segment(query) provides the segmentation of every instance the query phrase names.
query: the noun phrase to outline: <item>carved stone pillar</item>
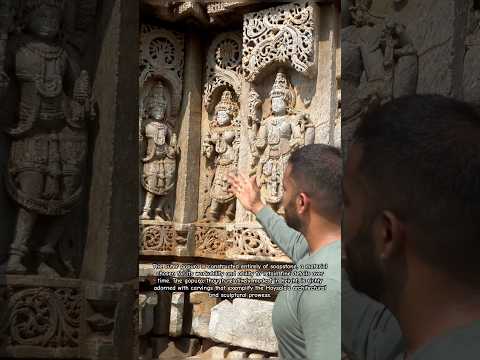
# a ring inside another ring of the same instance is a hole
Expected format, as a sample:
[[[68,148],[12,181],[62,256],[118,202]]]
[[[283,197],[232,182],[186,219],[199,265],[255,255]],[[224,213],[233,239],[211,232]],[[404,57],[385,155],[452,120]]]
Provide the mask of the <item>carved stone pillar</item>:
[[[174,219],[176,223],[185,224],[192,223],[197,219],[199,178],[200,175],[199,168],[200,161],[199,152],[201,141],[201,117],[202,95],[202,62],[198,59],[203,59],[202,41],[194,29],[190,29],[185,38],[185,58],[184,75],[183,96],[180,116],[179,121],[180,125],[179,130],[180,159],[178,169],[175,214]]]

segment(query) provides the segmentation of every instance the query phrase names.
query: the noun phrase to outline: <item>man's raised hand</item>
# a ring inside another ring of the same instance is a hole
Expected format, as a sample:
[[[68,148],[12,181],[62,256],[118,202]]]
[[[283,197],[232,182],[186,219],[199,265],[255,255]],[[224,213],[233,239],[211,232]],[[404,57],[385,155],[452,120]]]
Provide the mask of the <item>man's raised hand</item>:
[[[237,197],[244,208],[256,214],[264,207],[264,205],[261,200],[260,194],[260,190],[257,185],[256,180],[254,175],[249,178],[242,174],[237,175],[228,175],[228,181],[230,185],[229,191],[233,193]]]

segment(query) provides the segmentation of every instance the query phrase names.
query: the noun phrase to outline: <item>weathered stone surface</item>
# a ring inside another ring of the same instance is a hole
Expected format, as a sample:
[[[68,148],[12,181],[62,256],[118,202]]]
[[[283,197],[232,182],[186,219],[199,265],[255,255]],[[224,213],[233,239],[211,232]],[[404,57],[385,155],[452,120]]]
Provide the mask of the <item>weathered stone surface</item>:
[[[158,302],[154,309],[154,317],[153,334],[157,336],[169,336],[171,305],[172,293],[168,292],[157,292]]]
[[[247,351],[243,350],[231,350],[233,351],[229,351],[226,357],[226,359],[240,359],[247,358]]]
[[[169,335],[173,337],[177,337],[182,335],[184,317],[185,303],[185,293],[181,292],[172,292],[171,307],[170,318],[169,331]]]
[[[192,313],[192,319],[191,334],[194,335],[205,338],[208,337],[208,333],[211,310],[216,304],[216,299],[212,297],[211,298],[207,292],[191,292],[190,295],[190,302],[193,306]]]
[[[249,349],[254,349],[273,353],[277,351],[277,343],[275,335],[273,331],[271,320],[271,315],[273,308],[273,302],[244,299],[234,299],[232,303],[227,300],[224,300],[212,309],[209,328],[209,336],[214,340]]]
[[[161,338],[153,337],[152,342],[154,351],[153,352],[154,359],[184,359],[188,357],[196,355],[199,352],[201,344],[199,339],[193,338],[181,338],[172,340],[167,337],[159,337]]]
[[[154,323],[154,309],[157,304],[158,300],[156,292],[148,292],[146,293],[140,293],[139,298],[139,331],[140,335],[144,335],[151,331],[153,327]]]

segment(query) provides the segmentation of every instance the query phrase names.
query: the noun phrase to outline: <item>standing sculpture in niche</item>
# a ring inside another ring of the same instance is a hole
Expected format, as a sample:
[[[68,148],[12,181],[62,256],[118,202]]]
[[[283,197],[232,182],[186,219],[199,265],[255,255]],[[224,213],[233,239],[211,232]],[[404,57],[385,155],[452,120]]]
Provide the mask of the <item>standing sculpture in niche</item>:
[[[257,182],[261,189],[263,200],[276,210],[280,210],[280,204],[283,194],[282,184],[284,171],[291,152],[297,148],[314,142],[314,130],[307,114],[303,113],[296,113],[292,106],[294,100],[286,74],[282,71],[278,71],[273,86],[270,93],[272,114],[262,121],[254,144],[260,154],[256,174]]]
[[[237,116],[239,107],[233,99],[231,91],[225,90],[222,95],[220,101],[215,108],[215,117],[211,125],[210,132],[203,141],[202,152],[210,161],[210,164],[214,171],[213,180],[210,190],[210,197],[211,201],[207,216],[208,220],[219,221],[222,211],[229,221],[233,220],[235,213],[235,197],[228,189],[227,175],[236,171],[238,163],[239,129],[239,125]]]
[[[1,77],[5,81],[0,82],[0,95],[12,85],[18,87],[20,96],[18,104],[15,127],[7,131],[11,139],[11,145],[7,172],[5,178],[8,193],[20,207],[17,216],[14,238],[10,248],[8,260],[2,267],[3,272],[21,274],[36,270],[39,274],[58,275],[47,262],[55,257],[57,244],[62,236],[65,226],[65,215],[78,203],[83,189],[85,171],[84,167],[87,150],[87,139],[86,124],[91,113],[89,76],[84,70],[80,73],[75,71],[78,67],[61,42],[60,35],[64,3],[60,0],[38,0],[25,2],[26,27],[24,33],[11,41],[12,45],[5,57],[5,63],[0,64]],[[31,241],[34,227],[42,215],[51,216],[52,223],[44,242]],[[40,256],[34,257],[34,250]],[[28,254],[31,261],[26,261]]]
[[[144,128],[142,125],[142,135],[146,140],[146,151],[145,156],[142,160],[143,164],[142,185],[146,191],[146,195],[144,207],[140,218],[144,220],[150,218],[150,212],[154,198],[158,195],[159,199],[158,205],[155,211],[155,219],[160,221],[171,220],[172,216],[168,203],[170,194],[175,185],[176,169],[176,159],[178,152],[177,139],[170,124],[167,121],[167,114],[168,104],[165,92],[166,90],[161,82],[154,85],[146,99],[145,109]]]

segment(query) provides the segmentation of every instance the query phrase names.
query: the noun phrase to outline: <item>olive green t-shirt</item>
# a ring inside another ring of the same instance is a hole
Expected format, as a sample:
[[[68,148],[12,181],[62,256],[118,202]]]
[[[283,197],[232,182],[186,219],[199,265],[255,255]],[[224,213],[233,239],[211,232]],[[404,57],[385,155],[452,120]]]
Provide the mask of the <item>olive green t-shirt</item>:
[[[405,346],[400,327],[395,317],[385,306],[354,290],[349,283],[347,274],[343,271],[342,276],[342,348],[349,356],[351,360],[405,360]],[[477,320],[466,326],[453,329],[442,335],[434,338],[408,357],[408,360],[467,360],[480,359],[480,321]]]
[[[280,291],[275,302],[272,317],[273,327],[277,338],[280,358],[290,360],[300,359],[317,360],[339,360],[341,355],[341,332],[340,328],[341,318],[341,250],[340,241],[336,241],[310,254],[308,244],[302,234],[287,226],[283,218],[277,214],[269,207],[264,207],[257,215],[257,219],[270,237],[295,264],[300,272],[305,268],[312,269],[308,264],[320,264],[322,269],[323,287],[319,285],[319,290],[288,290]]]

